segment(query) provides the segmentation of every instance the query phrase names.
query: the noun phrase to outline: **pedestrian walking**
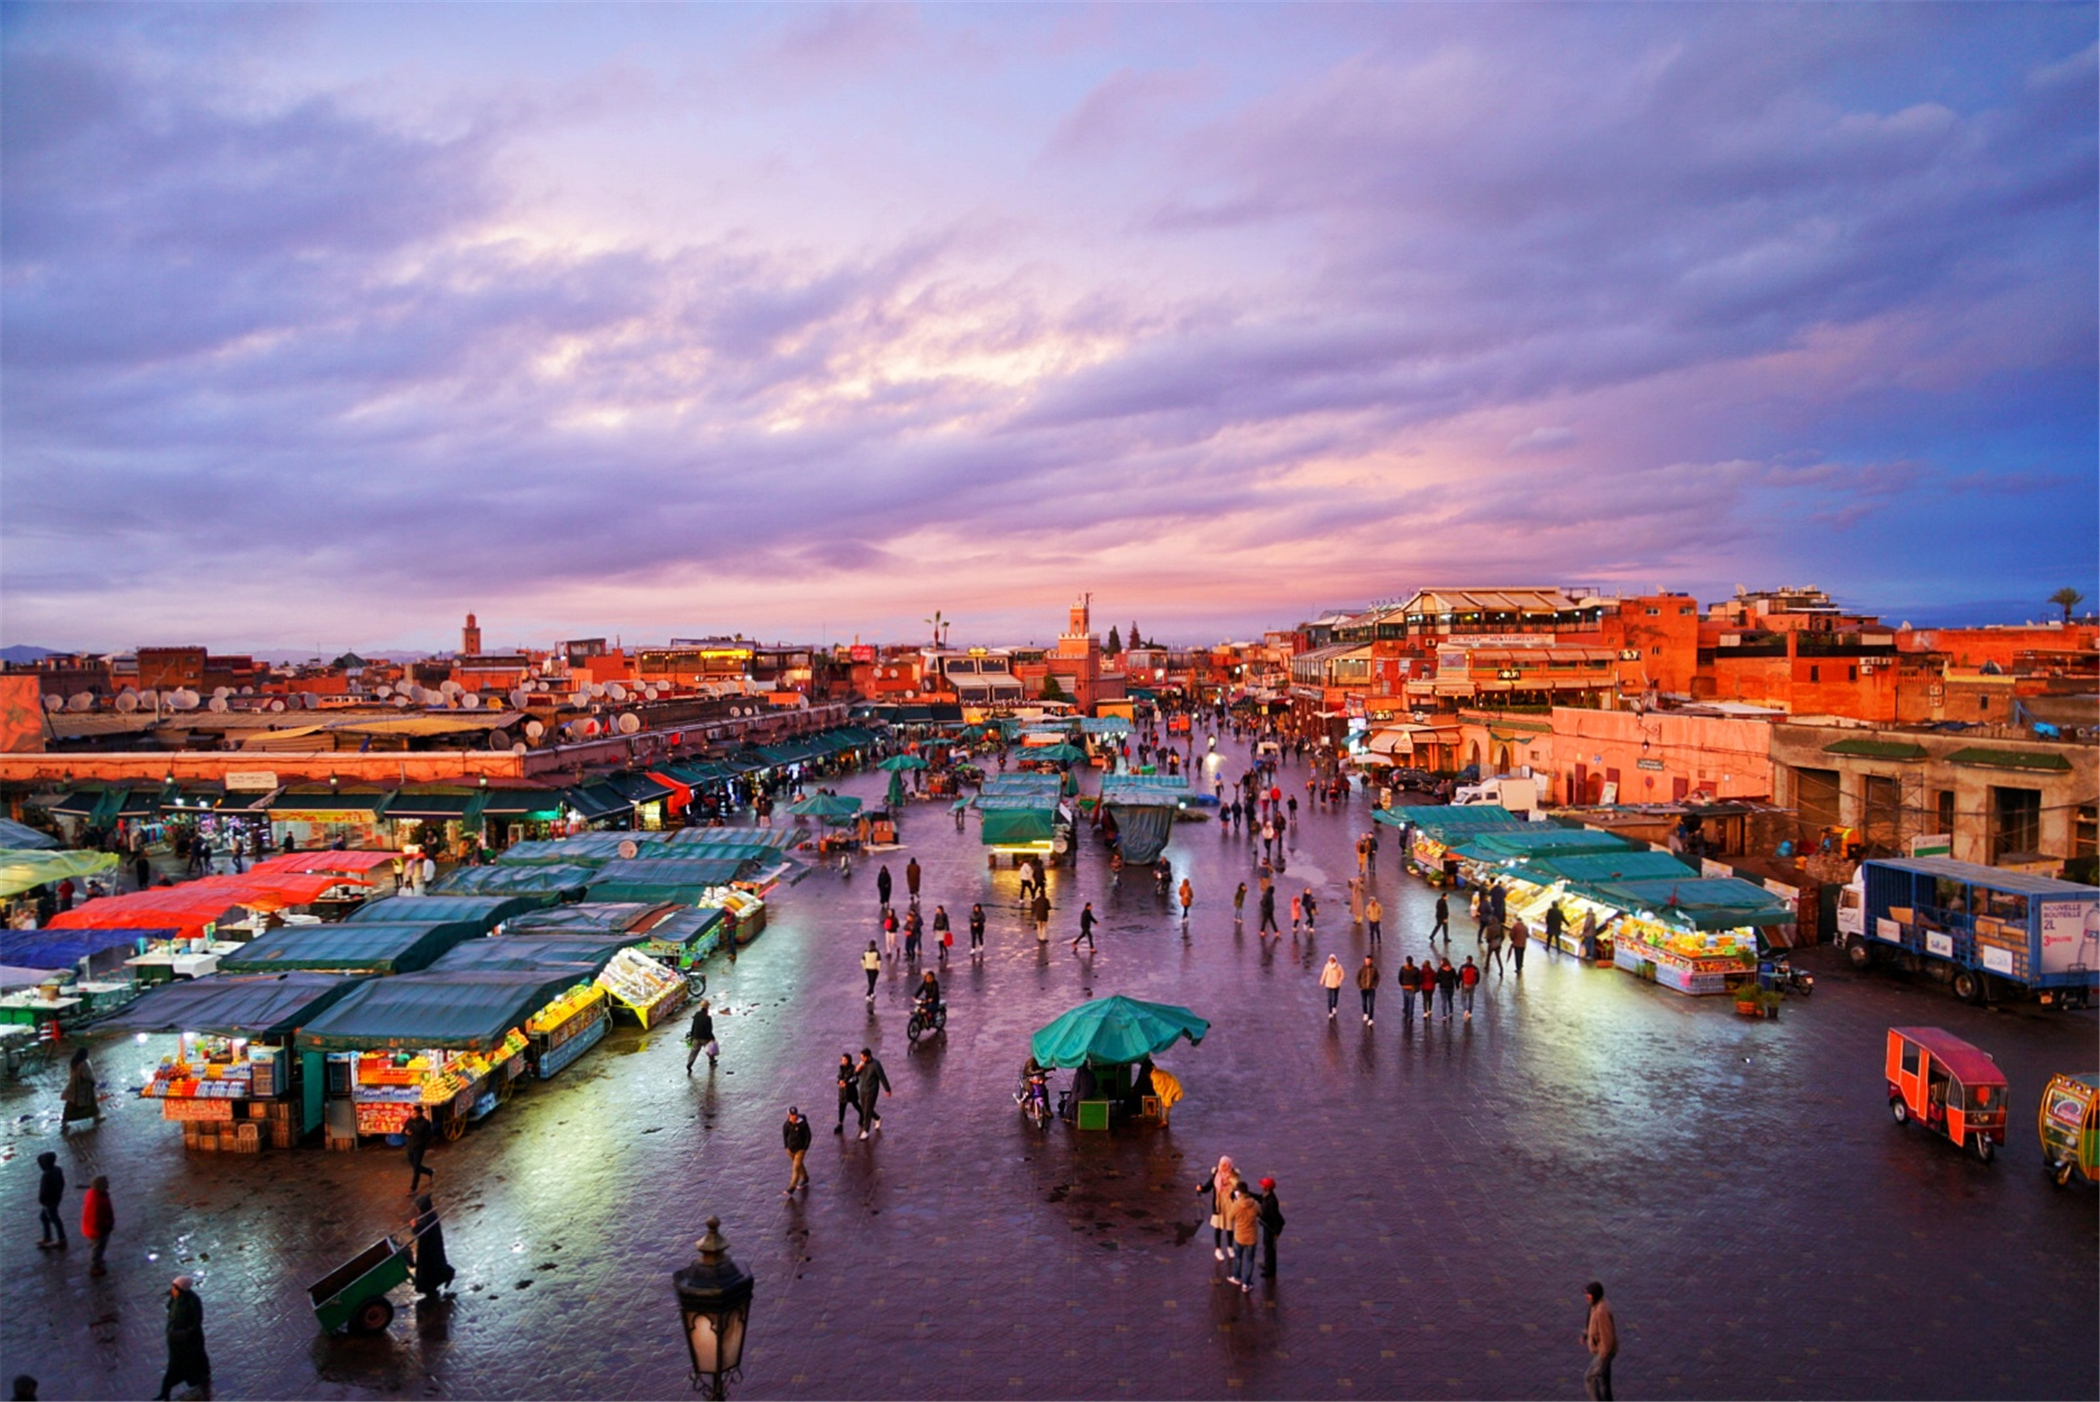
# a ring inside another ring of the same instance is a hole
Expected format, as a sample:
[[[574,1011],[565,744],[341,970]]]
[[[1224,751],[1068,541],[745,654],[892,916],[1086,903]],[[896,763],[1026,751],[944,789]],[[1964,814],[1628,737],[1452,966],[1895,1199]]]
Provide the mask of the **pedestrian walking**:
[[[1236,1187],[1228,1204],[1228,1218],[1234,1246],[1233,1267],[1227,1281],[1238,1285],[1244,1294],[1251,1291],[1256,1248],[1259,1242],[1259,1204],[1253,1192],[1242,1182]]]
[[[1367,864],[1367,872],[1375,877],[1376,869],[1376,863],[1379,846],[1379,838],[1377,829],[1375,825],[1366,833]]]
[[[1301,896],[1292,896],[1290,904],[1290,908],[1292,923],[1292,934],[1295,939],[1300,934],[1303,922],[1303,909]]]
[[[906,884],[910,903],[915,906],[919,900],[921,881],[921,868],[915,856],[908,861],[905,871]]]
[[[871,940],[861,958],[861,967],[866,977],[866,1001],[870,1003],[874,1001],[878,979],[882,961],[876,942]],[[689,1055],[688,1068],[689,1074],[691,1059]]]
[[[64,1249],[68,1243],[60,1212],[65,1192],[65,1177],[54,1152],[47,1151],[39,1154],[36,1161],[40,1172],[38,1190],[40,1232],[39,1249]]]
[[[1457,971],[1446,957],[1440,960],[1436,975],[1436,985],[1442,1020],[1451,1021],[1454,1000],[1460,979]],[[1425,1021],[1428,1013],[1425,1007]]]
[[[805,1162],[807,1152],[811,1143],[811,1133],[807,1120],[801,1116],[797,1107],[790,1106],[782,1130],[784,1147],[788,1155],[791,1170],[789,1183],[781,1196],[790,1197],[799,1189],[806,1190],[810,1181]]]
[[[1526,946],[1529,940],[1528,926],[1520,916],[1510,922],[1508,929],[1509,948],[1515,974],[1520,978],[1522,973]]]
[[[1033,900],[1031,913],[1036,925],[1038,943],[1048,943],[1051,906],[1045,891],[1039,885]]]
[[[1079,918],[1079,933],[1070,943],[1075,953],[1079,944],[1083,939],[1091,952],[1096,948],[1094,932],[1097,921],[1091,907],[1091,902],[1086,902]]]
[[[1236,928],[1243,924],[1244,906],[1247,894],[1247,884],[1243,881],[1238,884],[1233,900],[1234,922]]]
[[[1484,935],[1484,929],[1491,907],[1485,892],[1485,888],[1475,888],[1472,894],[1470,904],[1470,914],[1476,925],[1476,945],[1480,942]]]
[[[1336,955],[1330,954],[1319,976],[1319,985],[1326,990],[1327,1015],[1330,1021],[1336,1017],[1340,989],[1344,981],[1345,975]]]
[[[893,880],[889,869],[886,863],[879,868],[876,883],[879,905],[886,909],[890,906],[893,887]]]
[[[98,1126],[101,1118],[97,1083],[87,1047],[81,1046],[74,1051],[70,1062],[67,1079],[63,1092],[63,1106],[60,1133],[77,1120],[86,1119]]]
[[[1277,923],[1275,890],[1271,884],[1263,883],[1260,896],[1258,936],[1270,934],[1281,934]]]
[[[893,1094],[892,1089],[882,1065],[869,1048],[864,1046],[857,1069],[860,1126],[859,1139],[867,1139],[871,1129],[881,1129],[878,1096]]]
[[[172,1280],[167,1307],[166,1336],[168,1361],[155,1402],[167,1402],[175,1385],[186,1385],[205,1393],[210,1387],[210,1365],[205,1346],[202,1305],[189,1275],[179,1275]]]
[[[424,1164],[424,1159],[433,1136],[434,1127],[419,1101],[413,1107],[402,1128],[406,1158],[412,1174],[411,1185],[407,1195],[413,1198],[419,1190],[422,1179],[427,1176],[434,1182],[435,1172]]]
[[[1210,1175],[1195,1190],[1198,1196],[1209,1195],[1211,1202],[1209,1224],[1213,1232],[1215,1261],[1224,1262],[1227,1258],[1228,1228],[1225,1213],[1234,1189],[1240,1186],[1241,1180],[1230,1156],[1221,1156]]]
[[[1263,1248],[1262,1277],[1274,1278],[1277,1272],[1277,1241],[1285,1225],[1285,1219],[1276,1191],[1276,1181],[1270,1177],[1263,1177],[1258,1184],[1261,1190],[1258,1202]]]
[[[1382,942],[1382,926],[1383,908],[1382,903],[1374,893],[1364,903],[1363,915],[1369,940],[1374,944]]]
[[[1302,903],[1306,927],[1308,934],[1312,932],[1316,923],[1317,901],[1312,889],[1308,887],[1303,891]]]
[[[1180,883],[1177,894],[1181,912],[1181,922],[1185,930],[1189,923],[1194,897],[1194,891],[1190,880],[1185,876]]]
[[[858,1078],[851,1053],[842,1051],[836,1072],[837,1094],[837,1122],[833,1133],[842,1135],[844,1119],[849,1108],[859,1112]]]
[[[424,1194],[416,1199],[414,1212],[409,1221],[415,1289],[419,1296],[434,1299],[455,1277],[456,1271],[449,1263],[442,1228],[430,1195]]]
[[[704,1054],[707,1058],[711,1072],[716,1068],[719,1052],[710,1001],[703,999],[696,1009],[690,1022],[686,1040],[689,1049],[685,1069],[689,1076],[697,1057]],[[870,977],[871,997],[873,980],[872,973]]]
[[[1461,998],[1465,1020],[1472,1020],[1475,998],[1475,991],[1482,975],[1472,956],[1467,956],[1458,972]]]
[[[1362,876],[1350,878],[1348,885],[1349,906],[1353,930],[1362,928],[1365,916],[1365,896]]]
[[[1487,924],[1484,931],[1487,963],[1500,971],[1502,962],[1502,949],[1505,941],[1506,933],[1504,925],[1498,920],[1491,919]]]
[[[1429,938],[1433,941],[1440,933],[1448,944],[1449,938],[1449,903],[1446,895],[1440,892],[1437,897],[1435,905],[1435,920]]]
[[[106,1273],[104,1260],[109,1240],[114,1228],[114,1211],[107,1177],[98,1175],[92,1179],[89,1189],[84,1196],[80,1226],[82,1234],[91,1244],[90,1276],[100,1276]]]
[[[981,903],[973,903],[968,919],[969,939],[969,946],[973,957],[981,956],[983,950],[986,919]]]
[[[920,953],[924,921],[919,907],[915,900],[907,909],[904,918],[904,958],[908,963],[917,961]]]
[[[1604,1288],[1600,1282],[1592,1281],[1584,1288],[1589,1307],[1582,1338],[1591,1359],[1585,1374],[1586,1393],[1593,1402],[1612,1402],[1612,1367],[1618,1348],[1615,1320],[1611,1307],[1606,1303]]]
[[[1374,1024],[1375,1003],[1380,972],[1372,956],[1367,953],[1356,975],[1356,984],[1359,990],[1363,1023],[1368,1027]]]
[[[939,962],[945,964],[949,950],[953,943],[951,924],[944,906],[937,904],[933,915],[932,926],[935,936]]]
[[[1405,960],[1398,973],[1397,980],[1403,1001],[1403,1028],[1411,1025],[1417,993],[1421,990],[1421,972],[1410,955]]]

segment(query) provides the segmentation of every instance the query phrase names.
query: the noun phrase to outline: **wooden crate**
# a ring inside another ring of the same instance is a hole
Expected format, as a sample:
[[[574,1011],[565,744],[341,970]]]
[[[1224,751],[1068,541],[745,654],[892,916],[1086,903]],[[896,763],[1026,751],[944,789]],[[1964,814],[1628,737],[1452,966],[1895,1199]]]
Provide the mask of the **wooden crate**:
[[[298,1138],[294,1124],[288,1120],[271,1120],[270,1125],[270,1144],[276,1148],[292,1148],[296,1146]]]
[[[355,1135],[345,1136],[340,1136],[330,1131],[325,1131],[325,1148],[332,1151],[355,1151],[358,1147],[358,1141]]]

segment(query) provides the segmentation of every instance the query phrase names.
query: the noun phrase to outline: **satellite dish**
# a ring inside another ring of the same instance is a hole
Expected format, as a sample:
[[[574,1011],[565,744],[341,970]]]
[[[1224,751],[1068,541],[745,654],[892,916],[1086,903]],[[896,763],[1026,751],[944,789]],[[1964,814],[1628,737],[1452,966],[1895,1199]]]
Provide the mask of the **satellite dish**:
[[[518,742],[511,747],[511,751],[514,755],[518,755],[522,756],[528,752],[528,746],[522,742]]]
[[[619,683],[615,682],[608,685],[605,689],[605,695],[610,699],[616,702],[624,700],[627,695],[626,688]]]
[[[593,682],[587,688],[589,696],[593,698],[604,698],[608,693],[608,688],[604,685]]]
[[[600,733],[602,727],[597,719],[589,719],[584,724],[584,732],[586,736],[594,736]]]
[[[56,695],[50,695],[42,698],[42,703],[47,712],[55,713],[63,709],[66,703],[64,699]]]
[[[635,841],[631,839],[623,839],[618,845],[616,849],[621,858],[632,860],[638,855],[640,849]]]
[[[482,698],[479,693],[470,692],[462,695],[458,698],[459,704],[464,710],[478,710],[482,704]]]
[[[403,696],[397,695],[392,700],[390,704],[397,709],[406,709],[410,704],[409,698]]]
[[[272,712],[283,712],[286,708],[285,701],[281,698],[274,698],[269,702],[268,709]]]
[[[511,738],[505,730],[498,728],[490,732],[488,740],[488,748],[497,751],[509,750],[511,743]]]
[[[239,690],[238,694],[243,695],[250,695],[254,694],[254,690],[253,686],[243,685]]]
[[[455,680],[448,679],[441,683],[439,690],[441,694],[448,696],[454,696],[459,694],[465,689]]]
[[[383,683],[378,685],[375,691],[375,695],[382,700],[392,697],[393,689],[390,684]]]
[[[142,706],[157,706],[160,701],[159,693],[152,689],[145,689],[139,692],[139,701]]]
[[[85,712],[93,706],[93,698],[90,694],[83,692],[68,697],[64,703],[67,710],[74,712]]]
[[[223,699],[233,694],[232,689],[223,685],[213,689],[212,694],[212,699]]]
[[[525,728],[525,733],[529,739],[536,740],[542,737],[545,732],[545,725],[540,721],[535,719],[527,721]]]
[[[580,708],[587,704],[590,698],[588,690],[579,690],[571,693],[568,699],[568,704],[574,707]]]
[[[114,704],[120,712],[129,714],[137,711],[140,705],[140,700],[136,693],[127,689],[118,695]]]
[[[225,714],[229,709],[229,704],[225,695],[214,694],[207,703],[207,709],[211,712],[217,714]],[[281,706],[281,703],[273,702],[274,706]]]
[[[310,692],[302,692],[297,694],[301,709],[317,709],[319,705],[318,695]]]
[[[512,690],[509,694],[510,703],[514,708],[522,710],[527,704],[528,694],[527,687],[521,686]]]
[[[632,713],[624,713],[619,716],[617,723],[619,731],[623,734],[631,735],[637,733],[641,728],[640,718]]]
[[[185,689],[180,689],[171,697],[169,705],[176,711],[185,712],[195,709],[199,703],[199,698],[196,694]]]

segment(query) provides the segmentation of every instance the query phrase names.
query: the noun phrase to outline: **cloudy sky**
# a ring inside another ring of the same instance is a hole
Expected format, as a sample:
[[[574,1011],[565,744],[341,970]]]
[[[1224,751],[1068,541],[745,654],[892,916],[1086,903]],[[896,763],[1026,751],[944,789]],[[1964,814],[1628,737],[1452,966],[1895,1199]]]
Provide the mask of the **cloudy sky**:
[[[160,640],[267,649],[446,644],[471,608],[495,645],[587,634],[902,638],[938,607],[972,640],[1048,639],[1079,589],[1110,619],[1192,641],[1439,583],[1558,582],[1695,591],[1816,581],[1848,602],[1920,621],[2036,617],[2064,583],[2097,595],[2096,12],[2092,5],[1151,7],[7,6],[0,138],[0,642],[110,648]]]

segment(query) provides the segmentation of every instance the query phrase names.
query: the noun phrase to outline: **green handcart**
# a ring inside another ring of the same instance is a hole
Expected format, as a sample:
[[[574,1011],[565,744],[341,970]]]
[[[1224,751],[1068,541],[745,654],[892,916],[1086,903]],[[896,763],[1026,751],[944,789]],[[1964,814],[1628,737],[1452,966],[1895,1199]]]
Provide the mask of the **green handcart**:
[[[408,1280],[411,1260],[409,1248],[386,1236],[308,1289],[317,1320],[328,1333],[347,1329],[352,1333],[371,1334],[384,1331],[393,1318],[394,1307],[387,1293]]]

